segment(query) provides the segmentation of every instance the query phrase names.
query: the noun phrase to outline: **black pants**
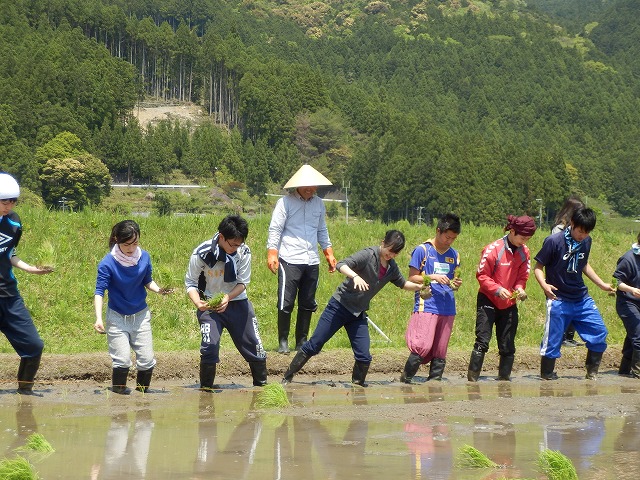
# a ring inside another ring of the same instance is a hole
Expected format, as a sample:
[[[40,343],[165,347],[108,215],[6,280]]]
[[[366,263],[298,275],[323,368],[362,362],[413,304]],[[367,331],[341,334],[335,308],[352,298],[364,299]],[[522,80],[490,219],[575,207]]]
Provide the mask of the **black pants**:
[[[476,335],[476,341],[474,345],[474,349],[482,352],[487,352],[489,347],[489,343],[491,339],[493,327],[495,325],[498,349],[501,356],[512,356],[515,352],[515,339],[518,323],[518,313],[517,306],[513,306],[503,310],[496,308],[487,296],[479,292],[477,298]]]

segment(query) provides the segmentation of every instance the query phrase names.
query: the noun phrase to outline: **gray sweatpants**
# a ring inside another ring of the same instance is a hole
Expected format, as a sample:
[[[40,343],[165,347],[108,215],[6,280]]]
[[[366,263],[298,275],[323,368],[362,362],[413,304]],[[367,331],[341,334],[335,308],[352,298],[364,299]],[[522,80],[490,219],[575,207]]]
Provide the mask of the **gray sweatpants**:
[[[105,322],[110,356],[112,357],[113,368],[131,368],[131,348],[136,356],[136,369],[142,371],[147,370],[155,366],[156,362],[153,349],[151,323],[150,325],[151,314],[148,308],[131,315],[124,315],[107,308]]]

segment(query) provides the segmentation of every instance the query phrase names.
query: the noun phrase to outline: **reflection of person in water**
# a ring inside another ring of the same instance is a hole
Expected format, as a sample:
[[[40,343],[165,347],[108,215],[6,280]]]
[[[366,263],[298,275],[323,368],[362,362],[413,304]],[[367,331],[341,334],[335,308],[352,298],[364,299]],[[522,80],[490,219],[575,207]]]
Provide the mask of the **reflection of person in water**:
[[[200,401],[198,431],[198,447],[194,464],[194,479],[217,478],[246,478],[250,475],[255,459],[258,445],[262,435],[263,421],[259,416],[246,416],[233,430],[225,446],[218,446],[218,439],[222,436],[220,430],[222,429],[215,414],[215,404],[211,401],[211,397],[202,397]],[[249,410],[253,409],[258,392],[254,392]]]
[[[507,469],[500,469],[487,475],[482,477],[483,480],[509,478],[521,478],[520,472],[514,467],[516,454],[516,438],[515,429],[512,424],[477,418],[474,422],[473,441],[472,445],[480,451],[486,453],[495,463],[502,465]]]
[[[408,423],[404,425],[404,430],[406,437],[406,444],[412,456],[414,469],[412,473],[412,478],[449,479],[453,465],[453,454],[449,430],[447,425],[430,426]]]
[[[574,429],[567,429],[566,426],[560,426],[556,428],[549,426],[544,427],[545,448],[553,450],[558,450],[572,460],[580,476],[580,471],[588,471],[591,466],[591,457],[600,453],[601,446],[605,433],[605,426],[604,419],[593,417],[587,417],[581,423],[574,425]]]
[[[16,431],[15,440],[13,441],[11,447],[6,451],[12,451],[17,448],[23,447],[25,445],[27,437],[32,434],[37,432],[37,423],[33,413],[33,404],[29,401],[21,401],[15,413],[16,419]]]
[[[110,429],[107,433],[103,465],[93,467],[92,474],[92,480],[103,478],[146,478],[147,464],[151,437],[154,426],[150,409],[136,410],[134,422],[129,421],[127,413],[117,413],[112,416]],[[130,430],[133,424],[133,431]]]
[[[276,431],[276,456],[274,477],[283,479],[296,478],[309,478],[310,469],[317,470],[314,459],[323,473],[318,475],[318,478],[345,479],[362,475],[362,471],[369,426],[369,422],[364,420],[351,420],[341,440],[334,437],[319,420],[297,417],[289,417]],[[290,422],[292,422],[293,430],[292,441],[289,440],[289,433]]]

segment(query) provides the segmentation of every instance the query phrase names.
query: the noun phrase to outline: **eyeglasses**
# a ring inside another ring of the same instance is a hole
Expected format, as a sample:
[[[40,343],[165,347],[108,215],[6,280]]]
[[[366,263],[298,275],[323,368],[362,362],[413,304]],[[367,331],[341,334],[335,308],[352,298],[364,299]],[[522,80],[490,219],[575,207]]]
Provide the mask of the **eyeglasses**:
[[[230,247],[236,249],[240,247],[243,243],[244,242],[238,243],[233,243],[231,242],[227,239],[223,237],[224,239]]]
[[[10,198],[8,199],[4,199],[0,200],[0,203],[3,205],[7,205],[12,204],[17,202],[17,198]]]

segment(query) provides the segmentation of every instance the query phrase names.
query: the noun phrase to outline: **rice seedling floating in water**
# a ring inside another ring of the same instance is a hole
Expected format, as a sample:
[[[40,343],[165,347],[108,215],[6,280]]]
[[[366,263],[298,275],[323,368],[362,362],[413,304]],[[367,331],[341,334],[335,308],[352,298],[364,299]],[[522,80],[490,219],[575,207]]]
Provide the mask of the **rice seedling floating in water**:
[[[465,445],[460,448],[457,461],[457,465],[461,468],[498,468],[499,466],[484,454],[477,449],[469,445]]]
[[[281,384],[277,383],[272,383],[264,386],[257,396],[256,401],[256,406],[259,408],[279,408],[289,406],[290,404],[287,394]]]
[[[42,453],[50,453],[55,451],[51,445],[45,438],[42,434],[34,433],[28,436],[24,447],[21,447],[21,450],[29,450]]]
[[[545,449],[538,454],[538,465],[543,473],[551,480],[578,480],[577,473],[573,464],[569,458],[564,455],[559,451]]]
[[[38,480],[39,476],[35,470],[34,466],[26,459],[17,455],[15,459],[2,459],[0,462],[0,479],[7,480]]]

